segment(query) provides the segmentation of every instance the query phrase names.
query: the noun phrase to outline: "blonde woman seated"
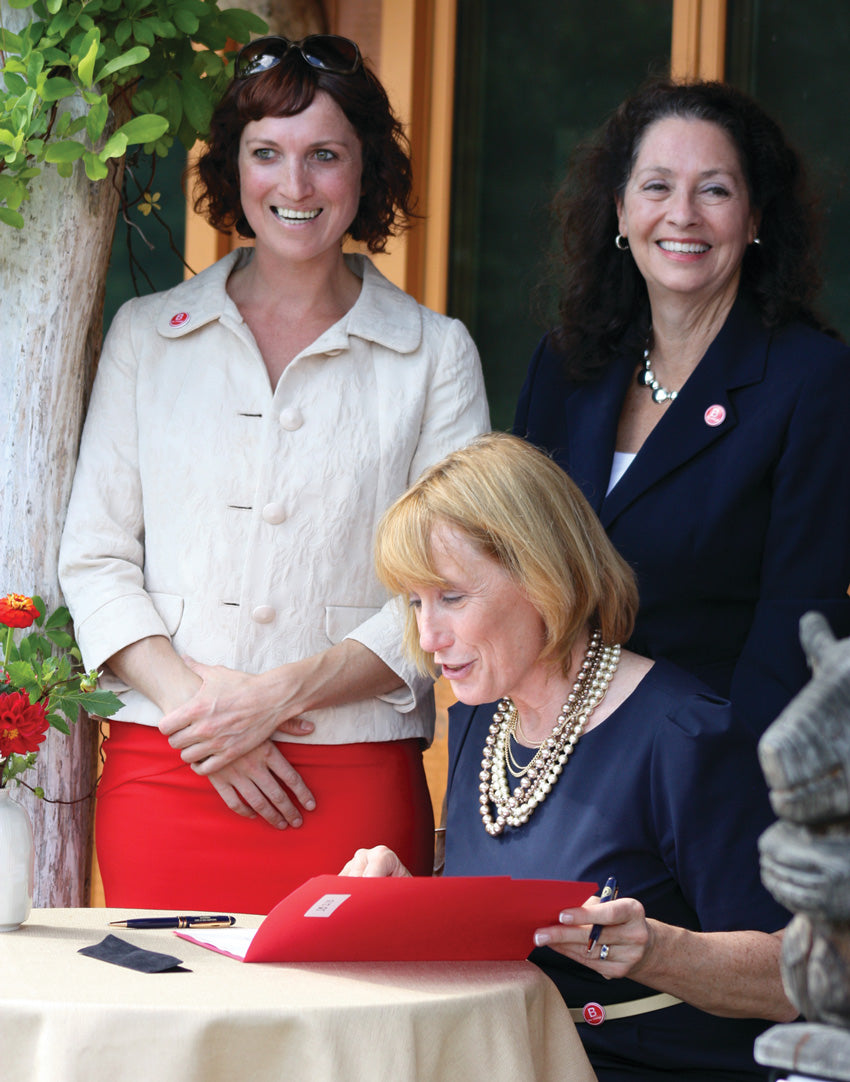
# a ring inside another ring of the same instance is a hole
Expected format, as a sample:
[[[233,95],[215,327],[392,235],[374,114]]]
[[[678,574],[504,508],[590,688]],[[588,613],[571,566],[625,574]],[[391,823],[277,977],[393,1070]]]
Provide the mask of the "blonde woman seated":
[[[378,576],[391,591],[408,597],[407,648],[423,668],[439,665],[460,701],[450,714],[446,873],[604,881],[615,875],[621,897],[553,915],[554,926],[538,929],[531,958],[556,982],[574,1018],[600,1082],[658,1078],[732,1080],[763,1078],[752,1058],[753,1039],[771,1021],[790,1020],[796,1014],[783,992],[779,970],[780,938],[787,916],[760,883],[756,838],[772,818],[751,735],[734,719],[729,704],[694,678],[664,661],[653,662],[618,647],[630,634],[638,602],[634,580],[579,491],[560,468],[528,444],[508,435],[490,433],[432,467],[383,516],[376,542]],[[353,875],[407,875],[407,870],[388,848],[359,850],[343,871]],[[598,941],[587,950],[591,924],[603,925]]]

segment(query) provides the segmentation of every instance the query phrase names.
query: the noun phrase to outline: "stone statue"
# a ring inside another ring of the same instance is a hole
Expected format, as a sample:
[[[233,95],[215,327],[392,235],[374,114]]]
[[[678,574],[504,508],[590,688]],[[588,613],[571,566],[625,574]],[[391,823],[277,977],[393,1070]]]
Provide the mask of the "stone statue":
[[[762,881],[777,900],[795,914],[785,933],[782,954],[782,972],[786,993],[807,1021],[772,1027],[756,1040],[755,1057],[759,1063],[793,1075],[794,1079],[850,1080],[850,639],[836,640],[823,616],[811,612],[801,619],[800,638],[813,672],[812,679],[765,732],[759,744],[759,759],[769,787],[772,806],[779,819],[760,839]]]

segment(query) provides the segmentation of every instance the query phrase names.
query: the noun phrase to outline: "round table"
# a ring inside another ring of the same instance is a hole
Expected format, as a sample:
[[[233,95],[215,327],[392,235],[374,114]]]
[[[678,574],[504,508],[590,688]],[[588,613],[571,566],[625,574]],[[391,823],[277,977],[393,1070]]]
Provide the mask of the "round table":
[[[0,1078],[5,1082],[268,1082],[527,1082],[594,1082],[595,1077],[558,991],[538,968],[527,962],[245,964],[186,941],[169,931],[108,928],[108,921],[147,914],[103,909],[37,909],[19,930],[0,935]],[[78,954],[78,948],[98,943],[110,932],[140,947],[178,956],[190,972],[140,973]],[[257,928],[262,916],[239,916],[237,925]]]

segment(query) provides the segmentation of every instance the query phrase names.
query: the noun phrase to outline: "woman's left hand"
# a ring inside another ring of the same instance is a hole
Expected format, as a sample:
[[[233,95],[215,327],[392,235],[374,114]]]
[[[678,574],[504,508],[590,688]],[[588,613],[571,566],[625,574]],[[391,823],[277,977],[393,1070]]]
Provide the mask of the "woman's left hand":
[[[653,951],[653,927],[646,917],[643,905],[634,898],[621,898],[603,903],[595,895],[581,907],[566,909],[560,914],[558,925],[539,929],[534,936],[535,946],[547,946],[609,978],[635,977]],[[599,924],[602,929],[596,942],[588,953],[587,944],[593,924]]]

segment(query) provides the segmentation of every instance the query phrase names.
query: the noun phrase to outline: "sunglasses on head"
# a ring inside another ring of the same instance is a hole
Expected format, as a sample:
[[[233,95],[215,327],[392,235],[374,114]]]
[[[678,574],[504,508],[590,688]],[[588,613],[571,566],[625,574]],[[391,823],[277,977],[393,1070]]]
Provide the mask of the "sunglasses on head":
[[[259,38],[244,46],[237,54],[234,65],[234,78],[243,79],[265,72],[278,65],[292,48],[297,50],[305,62],[313,68],[337,74],[355,74],[362,64],[361,54],[356,43],[347,38],[335,35],[310,35],[299,41],[292,41],[280,36],[268,36]]]

